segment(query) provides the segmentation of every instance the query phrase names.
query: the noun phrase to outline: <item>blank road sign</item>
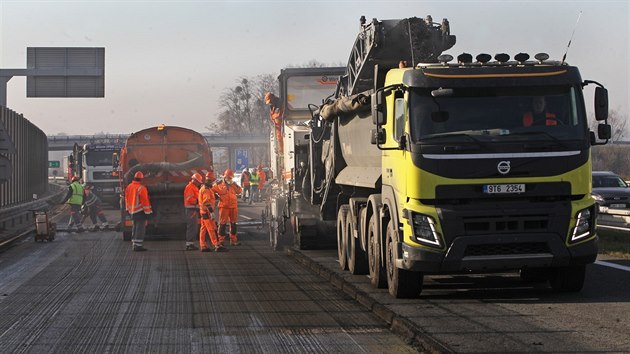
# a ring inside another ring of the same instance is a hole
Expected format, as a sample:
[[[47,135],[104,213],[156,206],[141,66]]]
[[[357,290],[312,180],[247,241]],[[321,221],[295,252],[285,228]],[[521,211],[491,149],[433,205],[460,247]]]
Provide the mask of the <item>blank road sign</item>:
[[[27,77],[27,97],[104,97],[104,48],[88,47],[28,47],[27,52],[27,67],[35,72]]]

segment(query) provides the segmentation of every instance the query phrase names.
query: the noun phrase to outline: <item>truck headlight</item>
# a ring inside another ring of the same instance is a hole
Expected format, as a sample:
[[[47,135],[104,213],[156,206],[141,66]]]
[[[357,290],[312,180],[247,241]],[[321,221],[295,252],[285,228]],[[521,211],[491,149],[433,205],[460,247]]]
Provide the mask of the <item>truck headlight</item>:
[[[413,239],[419,243],[433,247],[441,248],[440,236],[435,227],[435,223],[434,219],[430,216],[413,212],[409,212],[410,217],[406,218],[412,227],[413,233]]]
[[[574,243],[582,239],[587,238],[592,235],[593,231],[595,228],[595,212],[590,210],[594,207],[589,207],[578,212],[576,218],[577,220],[571,236],[570,243]]]

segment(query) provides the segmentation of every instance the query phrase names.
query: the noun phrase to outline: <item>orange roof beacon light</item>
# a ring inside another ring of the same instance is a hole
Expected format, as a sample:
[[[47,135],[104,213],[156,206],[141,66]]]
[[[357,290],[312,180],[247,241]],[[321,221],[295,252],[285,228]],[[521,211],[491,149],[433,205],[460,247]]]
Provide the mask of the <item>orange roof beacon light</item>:
[[[167,127],[163,124],[160,124],[157,128],[158,131],[162,131]]]

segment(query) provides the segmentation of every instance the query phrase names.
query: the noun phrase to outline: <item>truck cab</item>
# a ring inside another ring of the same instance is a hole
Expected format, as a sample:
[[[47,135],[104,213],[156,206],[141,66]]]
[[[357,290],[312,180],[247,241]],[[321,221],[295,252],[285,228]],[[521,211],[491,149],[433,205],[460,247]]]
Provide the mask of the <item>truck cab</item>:
[[[384,238],[380,251],[385,268],[428,274],[476,271],[520,270],[524,275],[548,273],[554,289],[572,291],[581,289],[584,278],[584,265],[594,261],[597,255],[597,237],[595,227],[597,208],[591,193],[591,170],[590,145],[599,143],[589,128],[581,89],[590,82],[583,82],[577,68],[560,62],[546,61],[546,54],[536,55],[544,60],[527,61],[528,56],[521,54],[515,62],[501,57],[493,62],[471,61],[472,57],[459,58],[458,63],[448,63],[448,56],[440,63],[420,64],[413,68],[392,69],[387,72],[383,90],[377,91],[372,100],[384,103],[374,105],[376,128],[373,141],[382,152],[382,194],[383,211],[380,215]],[[608,139],[610,129],[607,124],[600,124],[599,139]],[[605,89],[596,90],[596,102],[607,102]],[[597,120],[606,120],[605,110],[598,110]]]

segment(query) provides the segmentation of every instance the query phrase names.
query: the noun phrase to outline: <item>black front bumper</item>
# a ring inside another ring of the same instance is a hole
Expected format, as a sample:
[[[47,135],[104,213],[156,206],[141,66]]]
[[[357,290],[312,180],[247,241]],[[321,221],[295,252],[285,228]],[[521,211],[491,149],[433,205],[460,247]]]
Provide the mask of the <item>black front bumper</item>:
[[[557,267],[588,264],[596,261],[598,238],[569,247],[555,234],[541,233],[539,234],[481,235],[457,237],[453,241],[445,253],[405,244],[401,245],[403,259],[398,261],[398,266],[404,269],[429,273],[449,273],[467,271],[489,272],[520,269],[527,267]]]

